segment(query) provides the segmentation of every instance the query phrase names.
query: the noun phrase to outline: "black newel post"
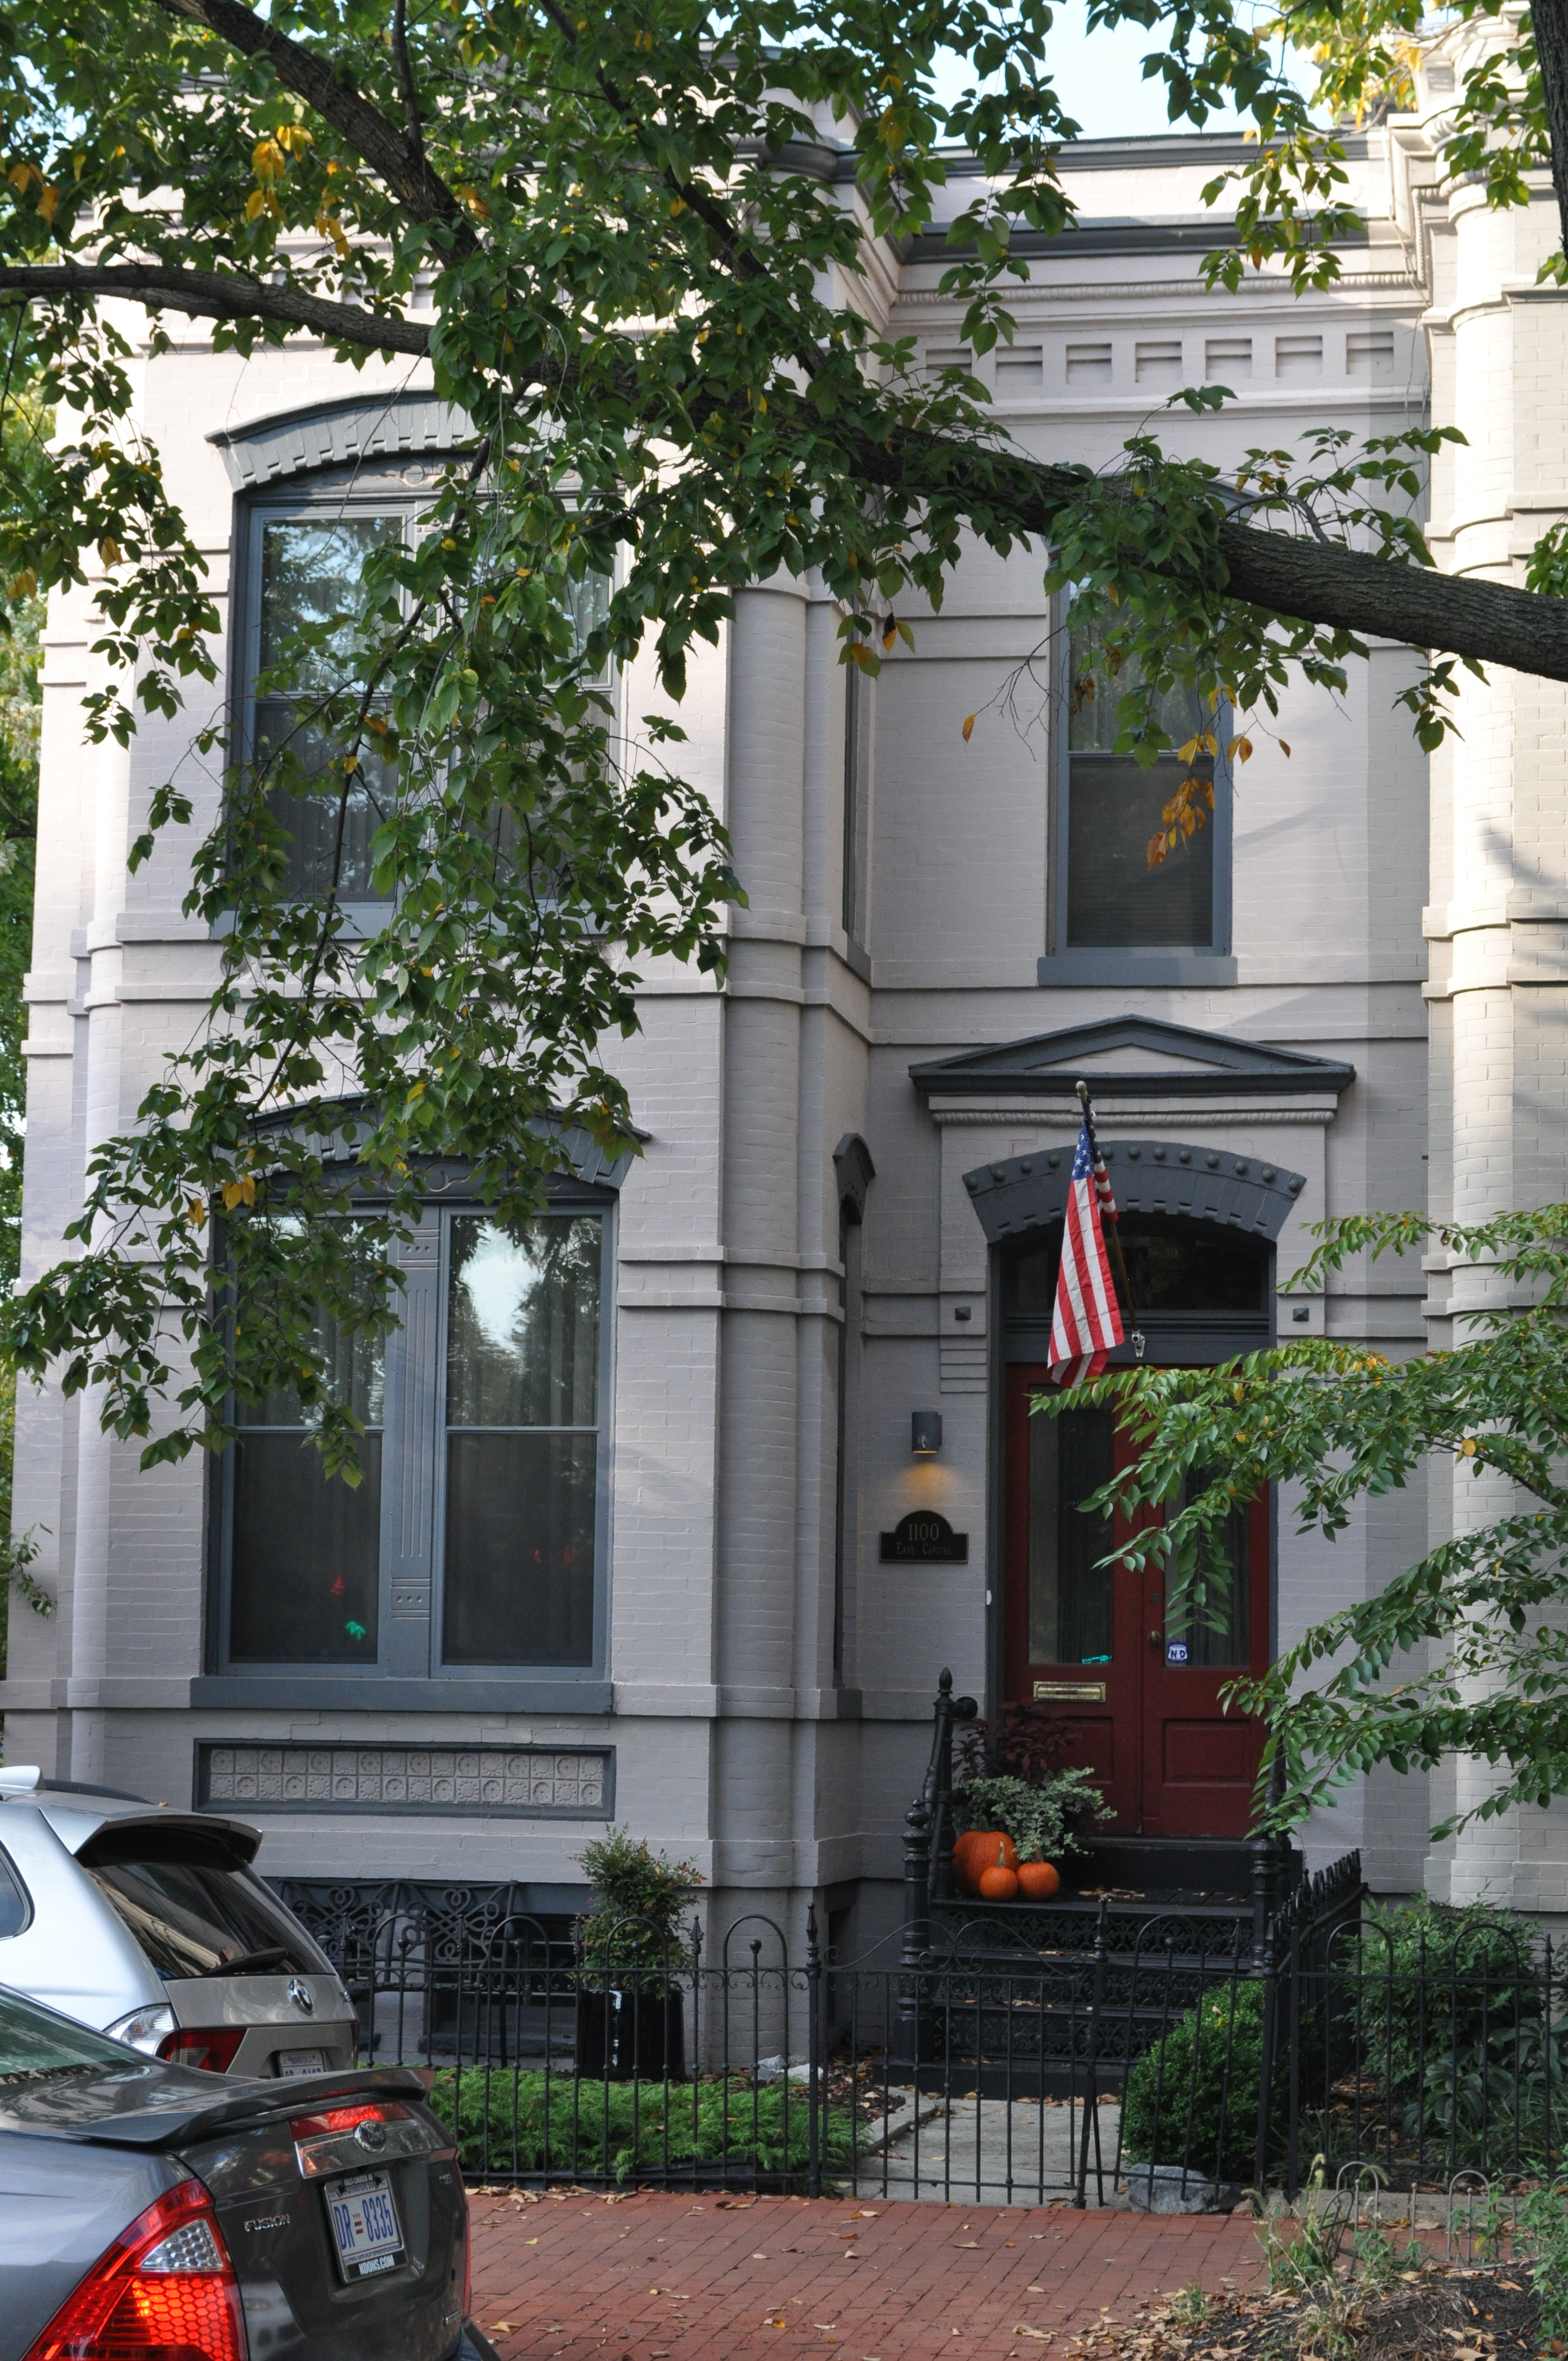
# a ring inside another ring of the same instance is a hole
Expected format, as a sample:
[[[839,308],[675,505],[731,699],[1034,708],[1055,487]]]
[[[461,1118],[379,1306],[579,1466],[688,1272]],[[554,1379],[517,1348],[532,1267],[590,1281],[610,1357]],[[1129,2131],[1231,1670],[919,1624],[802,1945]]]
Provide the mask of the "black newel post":
[[[822,2033],[821,2012],[823,1967],[814,1904],[808,1907],[806,1927],[807,2041],[807,2073],[808,2196],[815,2198],[822,2195],[821,2180],[822,2114],[825,2103],[822,2072]]]
[[[914,1798],[905,1815],[904,1846],[904,1889],[905,1907],[901,1971],[897,2003],[895,2039],[898,2061],[913,2066],[918,2062],[921,1978],[928,1945],[928,1890],[930,1854],[930,1813],[923,1795]]]
[[[1261,2206],[1266,2184],[1267,2156],[1281,2007],[1275,1909],[1270,1908],[1261,1921],[1262,1938],[1255,1942],[1254,1971],[1263,1982],[1263,2001],[1258,2103],[1255,2132],[1254,2184]],[[1255,1918],[1259,1904],[1255,1882]]]

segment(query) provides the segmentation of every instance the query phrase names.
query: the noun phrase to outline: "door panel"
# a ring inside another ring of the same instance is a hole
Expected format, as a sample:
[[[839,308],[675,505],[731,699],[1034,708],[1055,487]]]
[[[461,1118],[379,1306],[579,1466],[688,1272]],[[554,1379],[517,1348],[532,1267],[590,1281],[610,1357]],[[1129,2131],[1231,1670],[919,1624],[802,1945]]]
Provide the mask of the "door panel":
[[[1243,1670],[1267,1666],[1268,1521],[1266,1500],[1236,1514],[1223,1547],[1198,1567],[1184,1615],[1168,1614],[1164,1576],[1096,1565],[1132,1529],[1122,1520],[1088,1519],[1077,1505],[1125,1464],[1128,1448],[1109,1410],[1070,1410],[1053,1419],[1031,1416],[1029,1400],[1046,1383],[1046,1369],[1024,1365],[1007,1371],[1005,1571],[1005,1695],[1046,1704],[1071,1732],[1070,1762],[1092,1770],[1115,1817],[1101,1828],[1121,1834],[1241,1836],[1251,1827],[1253,1785],[1262,1744],[1260,1727],[1222,1710],[1219,1692]]]
[[[1222,1548],[1195,1568],[1185,1614],[1167,1606],[1162,1583],[1149,1581],[1151,1613],[1144,1654],[1143,1829],[1153,1835],[1245,1837],[1253,1824],[1253,1789],[1264,1742],[1261,1724],[1223,1711],[1220,1695],[1240,1674],[1267,1669],[1269,1519],[1266,1497],[1234,1513]]]
[[[1077,1409],[1053,1420],[1030,1415],[1030,1400],[1047,1382],[1044,1367],[1009,1368],[1006,1540],[1007,1694],[1023,1701],[1037,1697],[1068,1725],[1072,1741],[1069,1762],[1093,1770],[1116,1817],[1107,1827],[1135,1832],[1141,1807],[1141,1701],[1136,1584],[1095,1564],[1113,1544],[1112,1526],[1081,1514],[1077,1505],[1114,1473],[1118,1441],[1112,1411]]]

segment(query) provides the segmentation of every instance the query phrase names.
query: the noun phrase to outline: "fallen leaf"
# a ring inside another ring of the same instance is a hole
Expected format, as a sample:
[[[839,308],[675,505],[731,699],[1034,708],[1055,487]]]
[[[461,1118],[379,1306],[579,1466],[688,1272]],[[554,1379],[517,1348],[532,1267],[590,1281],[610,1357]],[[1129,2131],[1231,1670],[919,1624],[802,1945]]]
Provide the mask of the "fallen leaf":
[[[1025,2323],[1016,2323],[1012,2334],[1045,2342],[1051,2341],[1053,2333],[1041,2330]]]

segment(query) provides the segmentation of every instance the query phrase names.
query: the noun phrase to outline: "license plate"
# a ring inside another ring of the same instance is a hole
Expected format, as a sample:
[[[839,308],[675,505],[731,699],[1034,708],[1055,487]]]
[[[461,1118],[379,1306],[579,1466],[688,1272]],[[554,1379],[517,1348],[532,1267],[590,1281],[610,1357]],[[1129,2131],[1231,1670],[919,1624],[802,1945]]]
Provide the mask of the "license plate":
[[[324,2192],[340,2268],[346,2280],[359,2280],[395,2268],[402,2257],[403,2244],[388,2174],[382,2171],[364,2171],[325,2184]]]
[[[275,2062],[276,2074],[282,2079],[322,2072],[326,2070],[326,2055],[321,2048],[278,2052]]]

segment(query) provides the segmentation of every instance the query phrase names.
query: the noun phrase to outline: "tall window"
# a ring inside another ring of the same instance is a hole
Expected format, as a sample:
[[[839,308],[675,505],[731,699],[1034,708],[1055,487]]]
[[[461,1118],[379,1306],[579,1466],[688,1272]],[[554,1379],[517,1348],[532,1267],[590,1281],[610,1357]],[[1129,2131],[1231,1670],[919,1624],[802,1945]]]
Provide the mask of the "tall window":
[[[1055,838],[1058,884],[1055,933],[1057,951],[1126,949],[1211,950],[1221,947],[1223,868],[1228,855],[1228,814],[1220,808],[1229,783],[1208,754],[1186,762],[1176,752],[1204,727],[1197,700],[1175,691],[1162,699],[1157,712],[1168,751],[1148,769],[1115,749],[1117,704],[1134,680],[1130,669],[1111,676],[1102,658],[1097,634],[1080,629],[1069,631],[1065,686],[1066,742],[1058,775],[1060,807]],[[1151,869],[1148,847],[1182,779],[1194,773],[1212,785],[1216,807],[1197,832]]]
[[[585,1664],[591,1660],[595,1510],[598,1470],[601,1225],[598,1216],[545,1217],[510,1234],[477,1215],[452,1222],[447,1292],[444,1660],[454,1664]]]
[[[269,766],[267,803],[289,846],[284,890],[300,900],[320,899],[334,888],[345,905],[384,905],[388,897],[374,883],[372,848],[395,791],[395,775],[377,753],[372,732],[360,743],[358,767],[346,782],[327,767],[341,747],[325,723],[327,700],[356,691],[356,630],[363,612],[365,567],[374,552],[400,545],[418,531],[419,511],[429,493],[370,471],[309,478],[284,493],[264,495],[244,511],[242,707],[240,741],[247,759]],[[567,598],[579,645],[609,611],[609,578],[590,574],[568,585]],[[510,815],[497,822],[498,851],[508,860],[515,853],[515,831]],[[609,686],[608,667],[591,685]]]
[[[357,1488],[324,1476],[295,1398],[281,1394],[243,1412],[238,1441],[223,1464],[221,1657],[232,1667],[308,1665],[455,1675],[480,1667],[588,1668],[596,1661],[607,1399],[605,1206],[583,1204],[504,1229],[476,1210],[432,1210],[404,1256],[402,1323],[384,1343],[324,1338],[340,1382],[366,1427]]]
[[[375,1663],[378,1653],[385,1355],[380,1338],[341,1336],[327,1323],[323,1335],[336,1388],[366,1425],[359,1447],[361,1479],[356,1488],[325,1476],[295,1394],[277,1393],[239,1411],[240,1431],[234,1448],[230,1655],[236,1663],[266,1662],[284,1653],[291,1661],[325,1664]]]
[[[360,766],[348,781],[325,776],[335,743],[322,717],[326,700],[356,686],[353,648],[366,562],[375,550],[400,543],[407,528],[406,511],[352,504],[342,495],[291,514],[259,507],[254,513],[249,610],[250,756],[269,765],[269,807],[290,843],[287,891],[302,899],[322,897],[334,886],[345,903],[381,901],[372,880],[372,841],[389,807],[392,778],[368,741],[360,748]]]

